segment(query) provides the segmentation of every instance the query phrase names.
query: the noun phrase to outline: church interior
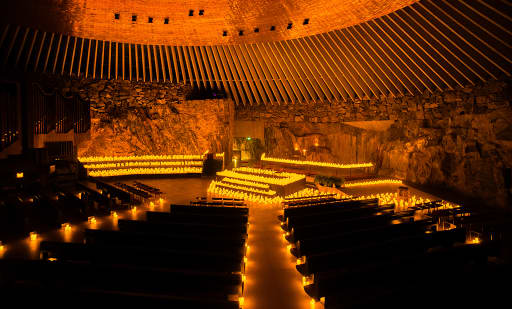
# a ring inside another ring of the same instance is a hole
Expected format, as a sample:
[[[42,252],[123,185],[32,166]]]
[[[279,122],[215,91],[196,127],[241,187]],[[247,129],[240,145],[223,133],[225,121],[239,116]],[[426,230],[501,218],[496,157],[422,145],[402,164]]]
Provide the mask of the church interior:
[[[147,308],[267,309],[446,308],[495,308],[509,304],[512,252],[512,2],[508,0],[90,0],[19,0],[0,3],[0,302],[22,306],[143,306]]]

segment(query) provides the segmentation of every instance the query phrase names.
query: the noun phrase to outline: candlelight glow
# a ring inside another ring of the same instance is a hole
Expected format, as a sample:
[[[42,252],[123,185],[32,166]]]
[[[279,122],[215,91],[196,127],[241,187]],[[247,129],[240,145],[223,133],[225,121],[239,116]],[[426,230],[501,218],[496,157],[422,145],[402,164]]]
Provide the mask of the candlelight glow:
[[[265,176],[261,176],[245,173],[244,172],[255,173],[249,170],[254,170],[256,169],[241,168],[237,168],[239,169],[227,170],[217,172],[217,176],[221,176],[249,181],[258,182],[267,184],[271,184],[284,186],[300,180],[305,179],[305,175],[298,174],[292,173],[279,173],[274,171],[266,170],[257,170],[257,173],[266,175]]]
[[[63,223],[61,226],[62,229],[66,232],[70,232],[71,230],[71,225],[68,223]]]
[[[24,173],[23,172],[20,172],[16,173],[16,178],[18,178],[19,179],[24,177]]]
[[[349,187],[364,186],[371,185],[390,184],[402,184],[402,180],[390,179],[377,179],[375,180],[366,180],[350,182],[346,182],[343,186],[344,187]]]
[[[202,166],[203,161],[192,160],[190,161],[129,161],[125,162],[105,163],[99,163],[85,164],[83,168],[90,169],[108,169],[112,168],[135,167],[165,167],[188,166]]]
[[[88,219],[88,223],[92,225],[95,225],[96,223],[96,218],[93,216],[89,216]]]
[[[236,185],[231,184],[222,182],[223,181],[212,181],[211,185],[233,189],[243,191],[251,192],[265,195],[272,196],[276,194],[276,192],[272,190],[268,190],[264,191],[259,189],[256,189],[251,187]]]
[[[37,240],[38,236],[39,235],[35,232],[30,232],[30,240],[34,241]]]
[[[255,182],[242,180],[233,178],[232,178],[227,177],[222,179],[222,182],[226,182],[235,184],[244,185],[250,186],[263,189],[269,189],[269,185],[267,184],[263,184]]]
[[[373,167],[373,163],[365,163],[345,164],[325,162],[314,161],[300,160],[293,160],[281,158],[266,157],[265,154],[262,154],[261,159],[262,161],[280,163],[300,165],[313,166],[323,167],[336,168],[344,169],[351,168],[356,168]],[[303,149],[303,154],[307,153],[305,149]]]
[[[380,205],[393,205],[404,209],[408,207],[414,207],[414,206],[431,202],[432,201],[428,198],[419,197],[414,195],[411,195],[408,200],[399,199],[397,192],[387,192],[389,193],[384,193],[365,195],[352,198],[355,200],[364,200],[377,198],[379,200],[378,203]],[[444,200],[440,200],[441,207],[438,209],[449,209],[458,208],[461,206]]]
[[[78,157],[78,160],[83,163],[100,162],[111,162],[134,161],[153,161],[176,160],[203,160],[204,155],[180,155],[153,155],[131,156],[98,156],[82,157]],[[225,153],[216,153],[214,157],[223,157]]]
[[[92,171],[88,172],[88,176],[101,177],[123,176],[130,175],[153,175],[176,174],[185,174],[202,173],[202,167],[192,168],[194,167],[186,167],[184,168],[144,168],[122,169],[102,170],[96,171]]]

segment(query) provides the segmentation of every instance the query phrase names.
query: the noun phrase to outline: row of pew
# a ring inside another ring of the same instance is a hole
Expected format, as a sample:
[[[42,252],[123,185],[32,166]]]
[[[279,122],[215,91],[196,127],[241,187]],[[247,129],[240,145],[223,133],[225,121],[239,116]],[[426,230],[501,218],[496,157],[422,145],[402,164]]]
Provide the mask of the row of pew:
[[[361,200],[329,201],[312,205],[309,201],[295,202],[293,206],[284,209],[283,215],[279,217],[285,238],[291,245],[290,251],[297,259],[296,270],[302,274],[305,292],[317,301],[321,301],[326,309],[338,308],[397,307],[410,307],[420,298],[423,304],[438,305],[443,304],[444,298],[452,293],[463,293],[465,284],[470,278],[482,289],[488,289],[489,285],[484,285],[481,280],[491,280],[503,275],[509,268],[487,263],[489,256],[498,254],[495,241],[475,244],[466,244],[467,232],[465,228],[457,227],[447,230],[440,229],[435,211],[436,205],[421,205],[410,210],[395,213],[394,205],[378,205],[378,199]],[[415,217],[415,211],[427,208],[434,209],[429,216]],[[459,305],[465,303],[459,299],[453,297],[448,300]]]
[[[84,243],[40,241],[40,260],[0,260],[0,289],[5,295],[1,300],[6,303],[13,301],[18,305],[46,305],[71,304],[131,306],[185,308],[240,308],[240,300],[243,296],[246,246],[248,222],[248,207],[230,207],[171,205],[170,212],[147,211],[145,221],[118,219],[118,230],[84,229]]]

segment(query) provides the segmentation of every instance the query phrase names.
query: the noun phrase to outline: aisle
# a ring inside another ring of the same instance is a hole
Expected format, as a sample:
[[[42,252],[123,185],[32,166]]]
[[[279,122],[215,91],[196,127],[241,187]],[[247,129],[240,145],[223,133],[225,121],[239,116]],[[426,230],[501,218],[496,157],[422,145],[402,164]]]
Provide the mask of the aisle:
[[[310,304],[311,299],[304,291],[302,284],[302,278],[295,268],[296,259],[286,250],[286,242],[283,238],[277,217],[280,213],[280,209],[257,206],[251,206],[249,223],[250,222],[248,243],[250,247],[248,258],[248,264],[246,272],[247,281],[246,282],[245,303],[244,309],[315,309],[321,308],[319,302],[316,306]]]

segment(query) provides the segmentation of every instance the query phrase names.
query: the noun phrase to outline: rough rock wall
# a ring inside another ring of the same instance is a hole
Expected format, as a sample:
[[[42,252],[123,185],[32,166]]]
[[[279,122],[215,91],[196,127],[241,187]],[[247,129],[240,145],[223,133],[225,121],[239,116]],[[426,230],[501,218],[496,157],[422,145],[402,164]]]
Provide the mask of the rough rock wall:
[[[416,183],[449,187],[469,195],[486,199],[489,203],[510,208],[511,199],[512,137],[512,81],[503,80],[431,94],[333,104],[290,105],[266,108],[262,107],[237,110],[237,120],[265,120],[265,145],[267,154],[282,157],[296,157],[341,162],[361,162],[370,160],[375,163],[380,174],[394,176]],[[350,121],[379,120],[394,120],[393,124],[383,131],[367,130],[350,126]]]
[[[188,86],[180,84],[106,80],[97,81],[89,80],[71,80],[64,83],[63,92],[78,92],[83,99],[91,102],[91,122],[90,139],[78,145],[78,156],[108,156],[131,155],[160,154],[199,154],[209,150],[215,152],[228,151],[232,129],[230,125],[233,112],[232,101],[225,99],[185,101],[185,96],[190,90]]]

